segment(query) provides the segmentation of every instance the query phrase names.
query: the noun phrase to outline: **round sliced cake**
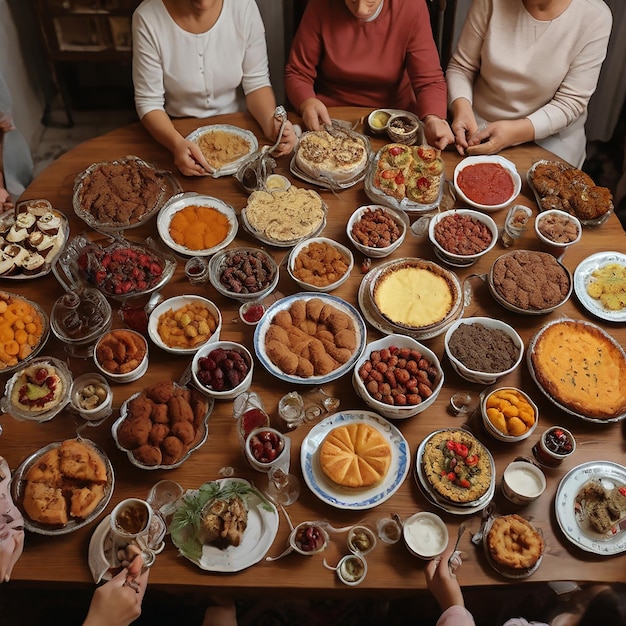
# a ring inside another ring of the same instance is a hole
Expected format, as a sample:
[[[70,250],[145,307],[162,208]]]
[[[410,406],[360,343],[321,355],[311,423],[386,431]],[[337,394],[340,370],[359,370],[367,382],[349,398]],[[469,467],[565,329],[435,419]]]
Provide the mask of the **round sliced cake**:
[[[453,311],[457,302],[458,291],[447,271],[433,263],[416,259],[392,264],[382,272],[373,285],[372,299],[380,314],[395,324],[406,328],[419,329],[432,326],[445,320]]]
[[[330,181],[340,183],[348,181],[354,178],[364,170],[368,162],[368,151],[365,141],[352,132],[334,127],[329,129],[322,129],[318,131],[309,131],[302,136],[298,144],[295,156],[295,161],[299,169],[305,174],[313,178],[327,177]]]
[[[564,320],[546,325],[537,335],[530,353],[533,372],[538,383],[548,395],[559,404],[576,413],[586,417],[603,420],[620,418],[626,414],[626,357],[624,351],[614,339],[599,327],[591,323],[572,320]]]
[[[425,477],[430,485],[440,497],[455,504],[465,504],[477,501],[487,493],[491,485],[493,472],[491,458],[484,446],[469,432],[461,429],[452,429],[435,432],[426,442],[421,460]]]

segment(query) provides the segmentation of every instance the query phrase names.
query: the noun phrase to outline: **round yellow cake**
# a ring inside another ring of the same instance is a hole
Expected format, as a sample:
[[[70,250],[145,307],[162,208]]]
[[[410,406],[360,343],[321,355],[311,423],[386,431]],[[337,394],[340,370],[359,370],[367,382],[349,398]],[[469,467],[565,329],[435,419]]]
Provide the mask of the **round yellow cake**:
[[[405,266],[383,274],[377,281],[374,292],[374,302],[380,313],[393,322],[404,326],[417,328],[430,326],[441,321],[450,313],[455,299],[453,289],[445,277],[434,272],[427,268],[411,266]]]

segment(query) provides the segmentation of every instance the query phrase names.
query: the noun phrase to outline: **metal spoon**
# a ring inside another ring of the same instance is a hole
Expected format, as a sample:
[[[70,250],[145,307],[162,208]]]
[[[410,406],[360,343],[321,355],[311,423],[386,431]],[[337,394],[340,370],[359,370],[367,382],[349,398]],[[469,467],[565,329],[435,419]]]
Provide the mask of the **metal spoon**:
[[[460,558],[460,551],[457,549],[459,545],[461,539],[466,529],[465,523],[461,523],[458,530],[457,539],[454,548],[453,552],[449,558],[448,562],[448,566],[451,572],[453,572],[459,564]]]

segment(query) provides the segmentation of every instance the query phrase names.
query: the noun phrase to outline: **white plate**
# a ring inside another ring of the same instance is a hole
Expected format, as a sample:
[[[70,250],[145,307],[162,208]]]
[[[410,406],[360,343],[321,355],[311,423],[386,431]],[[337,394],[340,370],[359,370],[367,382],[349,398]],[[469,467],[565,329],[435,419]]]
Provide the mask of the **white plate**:
[[[249,144],[249,149],[248,153],[229,163],[224,165],[220,168],[212,171],[211,175],[215,178],[236,173],[240,165],[247,157],[258,149],[258,141],[255,135],[251,131],[240,128],[236,126],[225,124],[215,124],[200,127],[190,133],[185,139],[196,143],[201,136],[210,132],[221,131],[234,134],[246,140]]]
[[[410,464],[410,454],[408,442],[399,430],[384,418],[374,412],[353,410],[339,412],[326,418],[314,426],[306,436],[301,446],[301,465],[304,478],[308,487],[320,500],[338,509],[361,510],[373,508],[391,497],[403,483],[408,473]],[[386,476],[382,482],[372,487],[360,489],[343,488],[326,477],[319,464],[318,451],[323,440],[334,427],[355,422],[362,422],[374,427],[384,436],[390,445],[392,454],[391,463]]]
[[[544,211],[541,202],[541,196],[536,189],[533,183],[533,179],[534,171],[539,164],[550,163],[555,163],[561,165],[562,163],[545,160],[540,160],[536,162],[528,169],[526,178],[528,184],[534,195],[536,203],[540,212]],[[595,219],[584,220],[579,218],[579,220],[583,226],[592,227],[599,226],[605,223],[611,215],[613,206],[611,204],[611,207],[606,213]]]
[[[499,565],[499,563],[495,562],[488,547],[488,534],[496,518],[494,517],[490,517],[485,524],[483,530],[483,544],[486,557],[490,565],[494,570],[505,578],[514,579],[522,579],[527,578],[533,574],[539,567],[543,558],[543,553],[533,567],[517,570]],[[543,536],[541,529],[536,529],[539,533]],[[544,546],[544,553],[545,551],[545,544]]]
[[[157,227],[159,234],[166,245],[182,255],[193,256],[209,256],[229,245],[234,239],[238,230],[238,224],[236,212],[231,206],[216,198],[194,192],[189,192],[175,196],[165,204],[159,212],[157,219]],[[191,249],[177,243],[172,238],[169,231],[170,222],[177,213],[188,206],[194,206],[211,207],[225,215],[229,223],[229,230],[224,239],[213,247],[202,249]]]
[[[617,263],[626,267],[626,255],[615,251],[607,251],[598,253],[591,255],[582,261],[577,267],[574,273],[574,290],[581,304],[592,314],[604,320],[612,322],[626,322],[626,307],[615,311],[604,308],[599,300],[591,297],[587,292],[587,287],[591,280],[591,276],[594,271],[612,263]]]
[[[240,571],[262,560],[273,543],[278,530],[279,522],[278,512],[275,506],[268,500],[262,497],[260,493],[254,488],[247,498],[248,514],[247,526],[242,536],[242,542],[238,547],[231,546],[221,549],[211,545],[204,545],[200,559],[191,558],[182,553],[187,558],[203,570],[221,572],[235,572]],[[212,481],[222,486],[230,482],[239,482],[252,486],[248,481],[238,478],[227,478]],[[198,490],[188,490],[181,500],[198,495]],[[175,531],[172,536],[173,544],[180,548],[178,535]]]
[[[562,479],[557,489],[555,500],[555,512],[557,521],[566,538],[581,549],[598,555],[607,556],[618,554],[626,551],[626,530],[616,534],[611,538],[606,539],[578,519],[575,508],[575,500],[580,490],[589,480],[593,479],[612,484],[616,483],[626,484],[626,467],[609,461],[591,461],[578,466],[569,471]]]
[[[103,450],[91,440],[83,439],[86,444],[91,446],[100,456],[106,467],[107,481],[104,491],[104,496],[95,508],[88,516],[81,520],[70,519],[63,527],[56,528],[30,520],[25,512],[23,515],[24,519],[24,529],[39,534],[51,536],[62,535],[73,532],[91,523],[108,505],[114,489],[114,476],[113,467],[110,460]],[[36,452],[23,461],[13,474],[11,489],[13,501],[22,509],[21,505],[25,483],[24,477],[33,465],[48,451],[60,447],[62,442],[58,441],[47,445]]]
[[[271,305],[267,310],[255,328],[254,339],[254,348],[257,357],[266,370],[279,379],[293,384],[316,385],[323,385],[340,377],[351,370],[365,348],[366,342],[366,330],[365,323],[357,309],[347,302],[333,295],[319,292],[302,292],[281,299]],[[319,376],[313,376],[306,378],[286,374],[271,361],[265,350],[265,336],[276,313],[283,310],[288,310],[295,301],[300,299],[307,301],[314,298],[318,298],[350,316],[354,324],[356,335],[356,347],[351,358],[346,362],[328,374]]]
[[[480,512],[483,509],[491,502],[495,493],[496,479],[496,471],[495,462],[489,450],[482,444],[489,457],[491,466],[491,478],[490,485],[486,493],[482,497],[475,501],[463,504],[455,504],[441,497],[430,485],[424,473],[422,465],[422,458],[425,446],[429,439],[440,430],[432,433],[421,442],[416,453],[415,465],[415,469],[414,473],[416,481],[427,499],[436,506],[449,513],[463,515],[469,515]],[[468,431],[469,435],[473,434]]]
[[[526,355],[527,366],[533,380],[542,393],[556,406],[563,411],[587,421],[604,424],[619,421],[626,419],[626,412],[612,418],[606,419],[602,419],[589,416],[576,411],[562,404],[552,396],[548,390],[541,384],[537,378],[532,358],[537,341],[546,329],[553,324],[562,322],[563,320],[558,319],[549,322],[544,326],[531,338],[527,348]],[[595,324],[581,320],[567,320],[577,324],[589,326],[602,335],[609,341],[613,343],[621,352],[623,360],[626,360],[626,352],[619,342],[603,329]]]

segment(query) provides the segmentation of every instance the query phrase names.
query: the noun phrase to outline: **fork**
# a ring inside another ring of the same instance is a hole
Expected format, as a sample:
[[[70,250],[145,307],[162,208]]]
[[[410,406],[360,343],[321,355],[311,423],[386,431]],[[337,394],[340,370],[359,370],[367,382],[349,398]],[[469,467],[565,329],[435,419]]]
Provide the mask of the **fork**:
[[[460,551],[457,549],[459,545],[461,539],[466,529],[465,523],[461,523],[458,530],[457,537],[453,552],[448,560],[448,566],[451,572],[455,570],[457,565],[456,561],[460,555]]]

